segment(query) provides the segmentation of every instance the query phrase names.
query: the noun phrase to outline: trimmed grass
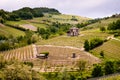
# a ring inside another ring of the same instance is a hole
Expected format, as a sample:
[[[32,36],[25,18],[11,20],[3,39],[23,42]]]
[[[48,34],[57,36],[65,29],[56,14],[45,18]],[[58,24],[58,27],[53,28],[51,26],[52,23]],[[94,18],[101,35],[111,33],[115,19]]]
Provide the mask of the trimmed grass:
[[[104,54],[105,58],[103,59],[111,59],[116,60],[120,60],[120,41],[115,40],[111,40],[109,41],[104,43],[103,45],[96,48],[90,51],[94,54],[94,55],[100,57],[100,54],[98,54],[102,51],[104,51]]]

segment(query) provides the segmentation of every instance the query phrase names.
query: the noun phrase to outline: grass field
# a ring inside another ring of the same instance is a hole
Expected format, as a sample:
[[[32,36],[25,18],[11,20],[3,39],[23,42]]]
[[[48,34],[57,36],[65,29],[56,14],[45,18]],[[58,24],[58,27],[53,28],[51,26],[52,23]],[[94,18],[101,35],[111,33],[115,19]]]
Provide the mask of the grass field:
[[[22,34],[22,36],[26,34],[24,32],[17,29],[6,26],[2,25],[4,26],[0,26],[0,34],[3,35],[7,36],[11,35],[16,36],[21,36]]]
[[[107,29],[108,24],[114,22],[112,21],[116,21],[120,19],[120,18],[110,18],[106,20],[101,20],[100,22],[94,23],[87,26],[85,27],[88,28],[93,28],[106,27]]]
[[[98,39],[98,37],[102,39],[108,38],[106,37],[110,35],[110,34],[100,32],[98,29],[95,29],[91,30],[81,31],[79,36],[72,37],[65,35],[61,36],[46,40],[41,40],[36,44],[44,45],[44,44],[48,45],[52,45],[65,46],[71,46],[80,48],[83,47],[84,42],[87,38],[89,40],[97,37]]]
[[[106,59],[111,59],[116,60],[120,60],[120,41],[115,40],[111,40],[109,41],[104,43],[103,45],[96,48],[92,50],[92,53],[97,56],[100,57],[99,53],[102,51],[104,51],[105,60]]]

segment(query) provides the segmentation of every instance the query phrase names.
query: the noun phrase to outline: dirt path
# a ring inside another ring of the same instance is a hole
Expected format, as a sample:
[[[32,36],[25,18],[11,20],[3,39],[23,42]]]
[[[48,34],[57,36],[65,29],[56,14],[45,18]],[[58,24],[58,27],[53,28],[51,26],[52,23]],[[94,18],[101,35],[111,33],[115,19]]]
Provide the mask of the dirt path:
[[[34,58],[36,58],[37,52],[36,45],[33,44],[32,46],[33,48],[33,52]]]
[[[108,36],[107,39],[107,40],[111,39],[115,40],[120,41],[120,39],[115,38],[114,35],[110,35],[112,36]]]

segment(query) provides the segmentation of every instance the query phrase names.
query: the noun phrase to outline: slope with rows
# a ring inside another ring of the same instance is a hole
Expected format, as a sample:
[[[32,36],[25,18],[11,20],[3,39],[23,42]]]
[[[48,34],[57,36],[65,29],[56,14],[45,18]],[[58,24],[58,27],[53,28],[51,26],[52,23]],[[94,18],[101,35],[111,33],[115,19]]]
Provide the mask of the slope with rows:
[[[16,49],[8,51],[0,52],[6,60],[9,60],[14,58],[18,60],[23,60],[21,61],[29,60],[34,58],[33,52],[33,48],[30,44],[30,46],[28,46]]]

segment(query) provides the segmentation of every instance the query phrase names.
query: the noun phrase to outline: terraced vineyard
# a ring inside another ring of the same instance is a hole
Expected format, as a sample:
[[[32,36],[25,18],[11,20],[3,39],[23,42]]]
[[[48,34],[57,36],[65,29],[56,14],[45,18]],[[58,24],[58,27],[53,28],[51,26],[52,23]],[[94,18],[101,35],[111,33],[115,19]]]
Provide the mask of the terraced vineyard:
[[[60,65],[64,66],[62,65],[69,66],[73,66],[75,62],[81,59],[83,60],[86,59],[86,61],[90,64],[92,64],[100,62],[101,61],[97,58],[91,55],[86,52],[83,51],[78,48],[66,46],[60,46],[46,45],[41,45],[43,46],[39,45],[37,47],[37,51],[38,53],[43,52],[47,52],[45,51],[49,52],[49,57],[47,59],[47,63],[52,66],[55,66],[53,65],[58,66],[62,66]],[[72,58],[73,53],[75,53],[76,57],[74,58]]]
[[[23,60],[21,61],[29,60],[34,58],[33,49],[34,48],[30,45],[31,46],[28,46],[16,49],[8,51],[0,52],[4,57],[6,60],[10,60],[10,59],[14,58],[18,60]]]
[[[104,51],[104,53],[105,59],[109,59],[120,60],[120,41],[115,40],[111,40],[107,42],[103,44],[103,45],[96,48],[92,50],[92,53],[97,56],[100,57],[100,54],[98,54],[102,51]]]
[[[6,60],[15,59],[22,61],[29,61],[33,62],[35,68],[36,67],[40,69],[40,71],[44,71],[41,69],[45,68],[44,69],[47,67],[49,67],[50,71],[52,69],[54,70],[59,67],[63,68],[62,67],[64,66],[69,68],[68,69],[74,68],[75,69],[76,62],[80,60],[80,59],[84,60],[85,58],[85,60],[88,64],[89,66],[95,63],[99,63],[101,60],[98,58],[84,51],[79,48],[72,47],[68,46],[62,46],[46,45],[32,45],[28,46],[12,50],[8,51],[0,52]],[[38,53],[42,53],[40,52],[49,52],[49,55],[47,59],[36,58],[36,54]],[[72,55],[73,57],[73,53],[75,53],[75,57],[73,59]]]

